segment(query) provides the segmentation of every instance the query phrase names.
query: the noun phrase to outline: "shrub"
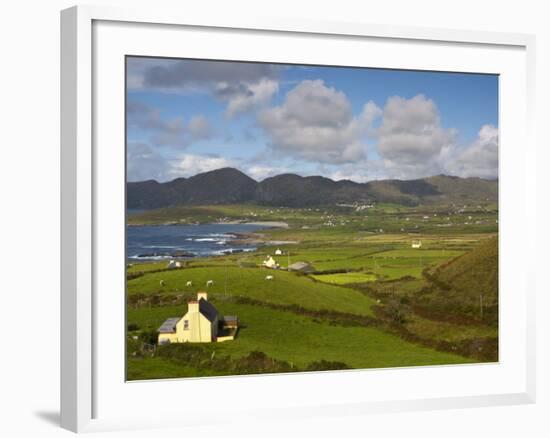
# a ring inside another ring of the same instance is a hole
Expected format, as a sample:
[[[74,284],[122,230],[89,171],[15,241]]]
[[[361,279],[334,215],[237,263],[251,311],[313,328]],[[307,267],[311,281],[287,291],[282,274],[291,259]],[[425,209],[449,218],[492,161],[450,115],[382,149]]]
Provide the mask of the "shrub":
[[[140,340],[144,343],[154,345],[156,345],[158,341],[158,334],[157,330],[153,329],[149,329],[151,330],[145,330],[141,332],[140,336]]]
[[[129,325],[128,323],[127,330],[130,331],[135,331],[140,329],[139,325],[136,323],[130,323]]]
[[[406,304],[407,300],[402,298],[401,299],[395,298],[390,298],[386,303],[383,309],[383,313],[391,322],[399,324],[404,324],[407,320],[411,313],[410,305]]]

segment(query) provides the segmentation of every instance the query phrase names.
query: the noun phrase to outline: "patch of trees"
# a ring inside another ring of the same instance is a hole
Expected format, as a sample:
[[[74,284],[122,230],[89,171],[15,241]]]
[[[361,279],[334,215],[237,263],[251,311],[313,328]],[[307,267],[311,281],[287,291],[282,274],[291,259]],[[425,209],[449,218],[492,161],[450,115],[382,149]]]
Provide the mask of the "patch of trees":
[[[140,327],[139,326],[137,323],[129,323],[127,327],[127,331],[129,332],[131,331],[135,331],[139,330]]]
[[[412,314],[412,310],[409,304],[409,298],[406,296],[399,297],[393,296],[385,302],[384,306],[376,306],[378,310],[378,315],[382,317],[382,319],[389,320],[393,324],[402,324],[406,323]]]
[[[335,269],[321,270],[316,270],[310,273],[313,275],[321,275],[340,274],[344,274],[354,272],[358,272],[362,271],[362,268],[339,268]],[[312,280],[316,281],[316,279],[312,277]]]

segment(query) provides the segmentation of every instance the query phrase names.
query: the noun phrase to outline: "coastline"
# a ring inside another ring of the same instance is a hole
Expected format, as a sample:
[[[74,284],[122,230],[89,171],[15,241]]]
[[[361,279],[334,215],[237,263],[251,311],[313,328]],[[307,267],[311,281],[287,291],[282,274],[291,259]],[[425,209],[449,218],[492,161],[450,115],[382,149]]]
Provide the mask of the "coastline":
[[[236,233],[232,233],[236,236],[236,239],[232,240],[232,244],[237,245],[271,245],[269,246],[277,245],[281,245],[296,244],[300,242],[296,241],[269,240],[266,240],[266,235],[259,233],[255,232],[247,233],[240,232]]]
[[[172,221],[161,223],[126,223],[127,228],[128,227],[161,226],[181,226],[204,225],[251,225],[260,226],[264,228],[289,228],[289,224],[285,222],[281,221],[253,221],[231,220],[233,221],[213,222],[209,222],[199,223],[201,222],[192,223],[178,222]]]
[[[216,222],[211,223],[214,224],[223,224],[234,225],[232,224],[253,225],[260,226],[268,228],[289,228],[288,223],[280,221],[248,221],[232,220],[234,221]]]
[[[232,233],[237,237],[231,242],[235,245],[275,245],[296,244],[296,241],[280,241],[266,240],[266,235],[258,232],[236,232]],[[274,228],[282,228],[286,229],[289,228],[289,224],[281,221],[248,221],[244,222],[239,220],[233,220],[235,221],[217,222],[213,224],[226,224],[230,225],[235,224],[250,225],[261,226],[265,229]]]
[[[187,237],[186,241],[200,241],[211,241],[220,236],[224,237],[223,242],[216,242],[224,246],[212,248],[213,253],[206,257],[212,257],[238,252],[250,251],[247,247],[254,247],[252,251],[256,251],[260,246],[269,245],[276,245],[295,244],[295,241],[269,240],[267,229],[285,229],[289,227],[288,223],[277,221],[260,221],[248,222],[240,220],[234,221],[227,221],[209,222],[201,224],[176,224],[168,223],[151,225],[147,224],[139,225],[133,223],[132,228],[158,228],[160,233],[164,233],[159,229],[163,228],[168,232],[171,227],[178,235],[177,226],[196,228],[211,226],[207,233],[217,233],[212,237],[200,235],[200,231],[197,231],[199,238]],[[182,242],[176,253],[164,246],[157,248],[148,247],[137,255],[133,254],[127,259],[131,263],[148,262],[152,260],[175,259],[187,259],[206,256],[192,246],[193,242]],[[223,250],[226,244],[230,247],[227,251]],[[252,229],[246,229],[246,225],[254,226]],[[216,231],[216,227],[223,227],[221,231]],[[231,231],[231,229],[239,229],[239,231]]]

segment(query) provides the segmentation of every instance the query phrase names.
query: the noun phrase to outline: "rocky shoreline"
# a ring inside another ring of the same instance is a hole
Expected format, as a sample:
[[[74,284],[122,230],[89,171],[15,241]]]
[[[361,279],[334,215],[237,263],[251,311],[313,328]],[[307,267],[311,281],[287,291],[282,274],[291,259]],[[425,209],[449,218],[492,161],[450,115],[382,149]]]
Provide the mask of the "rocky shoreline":
[[[230,224],[228,225],[234,224],[253,225],[260,226],[268,228],[289,228],[288,223],[280,221],[249,221],[239,220],[230,221],[216,222],[218,224]]]
[[[232,244],[237,245],[251,244],[254,245],[279,245],[296,244],[299,242],[295,241],[271,240],[267,240],[265,234],[257,233],[244,233],[233,233],[236,237],[236,239],[232,240]]]
[[[165,258],[191,258],[196,257],[196,254],[188,251],[182,250],[172,252],[154,252],[139,254],[135,257],[138,259],[144,259]]]

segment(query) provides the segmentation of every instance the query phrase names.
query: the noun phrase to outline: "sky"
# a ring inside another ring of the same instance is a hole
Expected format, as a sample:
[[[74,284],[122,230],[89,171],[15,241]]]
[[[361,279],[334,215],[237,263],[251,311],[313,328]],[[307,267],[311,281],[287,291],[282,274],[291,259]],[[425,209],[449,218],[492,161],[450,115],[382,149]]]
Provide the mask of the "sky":
[[[498,75],[395,70],[352,67],[316,66],[160,58],[127,57],[126,81],[127,167],[127,181],[155,180],[163,182],[225,167],[236,167],[258,181],[281,173],[295,173],[303,176],[320,175],[336,180],[348,179],[358,182],[391,178],[412,179],[442,174],[466,177],[498,178]]]

